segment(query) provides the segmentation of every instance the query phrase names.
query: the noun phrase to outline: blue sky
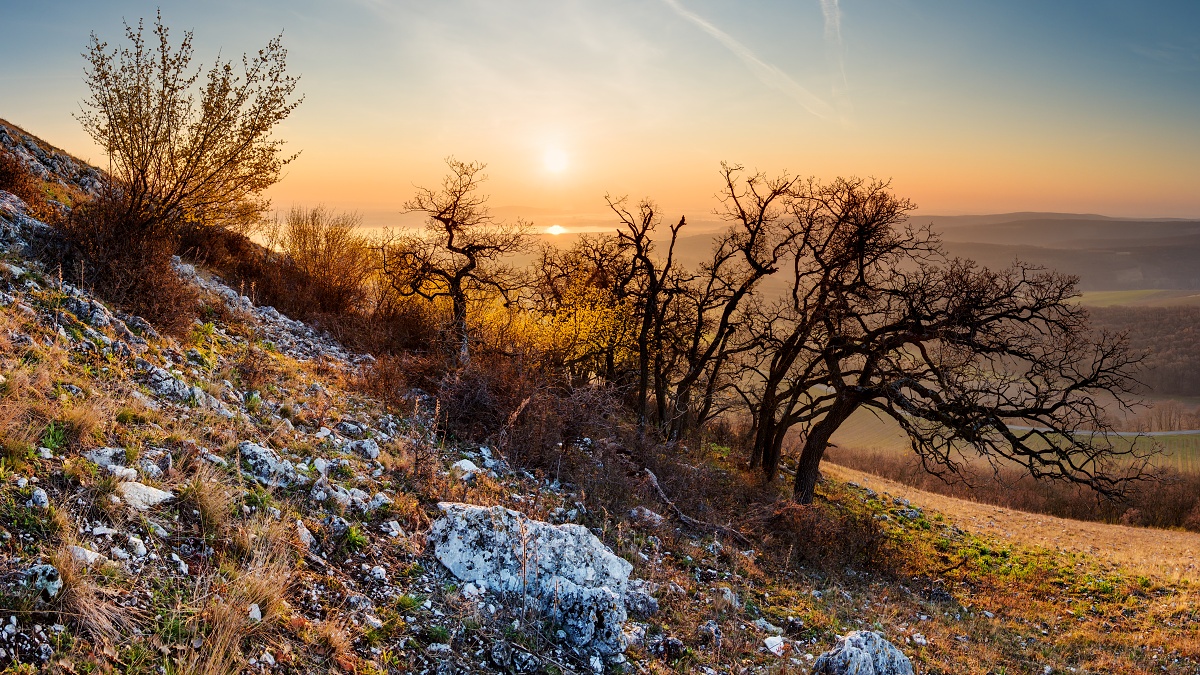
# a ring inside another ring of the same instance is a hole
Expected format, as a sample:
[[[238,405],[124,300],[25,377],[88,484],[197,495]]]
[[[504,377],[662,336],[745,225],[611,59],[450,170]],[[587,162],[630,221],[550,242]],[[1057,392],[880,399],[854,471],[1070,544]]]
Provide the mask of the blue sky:
[[[826,177],[847,173],[887,178],[926,213],[975,213],[1020,210],[1095,212],[1113,215],[1200,217],[1200,2],[995,2],[888,0],[715,1],[707,0],[504,2],[494,0],[430,2],[273,0],[265,2],[162,2],[163,20],[177,32],[194,29],[198,61],[255,50],[281,30],[307,100],[279,133],[303,154],[272,193],[278,206],[316,202],[373,213],[394,213],[416,185],[436,183],[447,155],[488,162],[493,204],[532,216],[601,213],[605,193],[655,197],[669,210],[699,214],[713,208],[721,159],[774,173],[783,170]],[[152,16],[159,2],[18,2],[4,0],[0,116],[94,162],[103,160],[72,117],[84,95],[81,54],[92,31],[112,43],[121,40],[121,20]]]

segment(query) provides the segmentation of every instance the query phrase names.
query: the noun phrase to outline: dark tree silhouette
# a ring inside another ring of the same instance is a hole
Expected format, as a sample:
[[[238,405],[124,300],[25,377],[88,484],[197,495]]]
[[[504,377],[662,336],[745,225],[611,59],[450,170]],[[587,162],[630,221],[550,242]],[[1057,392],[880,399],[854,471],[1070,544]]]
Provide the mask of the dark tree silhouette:
[[[490,291],[508,299],[511,292],[522,285],[519,274],[503,259],[529,247],[528,223],[521,221],[510,223],[493,220],[486,205],[487,197],[477,193],[480,183],[487,178],[481,172],[486,166],[477,162],[465,163],[449,157],[446,161],[451,170],[440,189],[419,188],[415,197],[404,204],[406,212],[424,213],[429,217],[424,235],[388,234],[381,244],[381,272],[395,291],[402,296],[416,295],[428,299],[449,298],[452,306],[452,337],[460,363],[468,360],[468,304],[474,294]]]
[[[942,475],[956,472],[971,455],[1022,466],[1034,476],[1083,483],[1104,494],[1115,495],[1129,478],[1139,476],[1147,457],[1113,435],[1103,407],[1110,400],[1128,406],[1137,359],[1122,336],[1089,332],[1087,311],[1075,303],[1077,279],[1019,263],[999,272],[978,268],[973,262],[946,258],[931,231],[900,226],[913,204],[890,195],[886,183],[840,178],[826,186],[814,181],[799,185],[788,200],[798,228],[791,293],[785,302],[773,305],[763,324],[771,328],[756,371],[764,387],[757,412],[755,455],[770,477],[776,471],[783,434],[798,424],[805,436],[796,469],[794,499],[811,504],[821,461],[833,433],[860,408],[891,418],[907,433],[926,470]]]

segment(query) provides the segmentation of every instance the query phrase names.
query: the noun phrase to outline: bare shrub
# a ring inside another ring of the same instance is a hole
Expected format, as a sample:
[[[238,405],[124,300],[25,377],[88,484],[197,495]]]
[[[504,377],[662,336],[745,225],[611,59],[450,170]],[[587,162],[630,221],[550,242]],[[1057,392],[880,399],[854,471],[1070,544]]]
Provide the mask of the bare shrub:
[[[356,234],[356,229],[361,227],[361,217],[354,213],[335,213],[322,206],[312,208],[294,207],[287,215],[281,243],[281,248],[287,264],[296,276],[306,282],[305,290],[313,311],[325,314],[344,314],[360,308],[368,297],[367,283],[372,273],[371,247],[366,237]]]
[[[17,196],[26,204],[29,215],[45,222],[50,222],[58,217],[58,212],[49,203],[40,182],[17,156],[5,150],[0,149],[0,190],[7,191]]]
[[[839,573],[848,567],[877,571],[884,569],[888,560],[895,559],[887,549],[889,539],[870,514],[841,510],[834,504],[801,505],[777,502],[757,510],[752,520],[753,525],[769,548],[786,554],[787,562],[817,568],[828,573]]]
[[[135,27],[125,24],[126,45],[111,48],[94,34],[84,54],[87,64],[84,77],[90,93],[77,117],[88,134],[108,153],[111,179],[146,218],[140,224],[149,229],[166,228],[176,233],[185,219],[208,226],[242,227],[259,219],[269,204],[260,195],[278,180],[284,167],[296,157],[282,155],[284,142],[271,134],[300,103],[295,94],[297,79],[286,74],[286,50],[279,35],[254,55],[243,55],[241,73],[234,70],[232,62],[217,59],[201,80],[201,70],[192,68],[192,33],[187,31],[177,46],[173,46],[160,14],[155,19],[152,38],[147,46],[142,20]]]
[[[127,194],[110,188],[91,202],[78,206],[59,226],[67,245],[61,260],[66,276],[91,288],[107,300],[151,321],[161,330],[176,335],[183,335],[198,315],[199,293],[175,272],[170,262],[177,246],[170,225],[150,224],[149,220],[159,217],[138,207]]]

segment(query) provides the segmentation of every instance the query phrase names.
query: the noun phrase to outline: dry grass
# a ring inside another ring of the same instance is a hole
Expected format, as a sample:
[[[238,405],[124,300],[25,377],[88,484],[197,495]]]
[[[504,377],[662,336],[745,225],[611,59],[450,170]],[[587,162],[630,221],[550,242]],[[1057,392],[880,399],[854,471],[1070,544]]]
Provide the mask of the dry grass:
[[[1072,519],[1166,528],[1185,528],[1200,532],[1200,519],[1192,520],[1193,514],[1200,515],[1200,474],[1178,472],[1171,469],[1158,469],[1155,479],[1130,483],[1122,500],[1106,500],[1084,486],[1035,479],[1024,469],[1014,466],[993,467],[982,461],[968,463],[963,469],[962,480],[945,481],[925,471],[914,453],[900,449],[872,450],[838,447],[830,450],[826,458],[840,465],[860,470],[928,491],[1023,511]]]
[[[250,542],[246,560],[230,578],[218,572],[210,573],[197,581],[195,597],[198,610],[194,623],[196,633],[203,636],[203,648],[180,664],[180,672],[189,675],[230,675],[241,671],[246,661],[243,645],[248,639],[261,640],[285,621],[287,609],[286,597],[294,575],[294,555],[291,544],[282,525],[274,521],[260,519],[251,523],[248,538]],[[254,623],[249,617],[250,606],[258,605],[262,620]]]
[[[137,627],[139,617],[136,611],[117,604],[112,600],[120,595],[119,591],[103,588],[93,582],[93,573],[78,562],[71,554],[68,543],[64,543],[51,557],[51,563],[58,569],[63,585],[59,595],[55,600],[56,613],[79,631],[101,642],[110,642]]]
[[[190,477],[179,487],[178,496],[183,513],[198,512],[199,526],[204,534],[211,537],[224,538],[228,536],[234,516],[234,507],[238,492],[231,483],[228,475],[210,463],[197,458],[191,462],[192,470]]]

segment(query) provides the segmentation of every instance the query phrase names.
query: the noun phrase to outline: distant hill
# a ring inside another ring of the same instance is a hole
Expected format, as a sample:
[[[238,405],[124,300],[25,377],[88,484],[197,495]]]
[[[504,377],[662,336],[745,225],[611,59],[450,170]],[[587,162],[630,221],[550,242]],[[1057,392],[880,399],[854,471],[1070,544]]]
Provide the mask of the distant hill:
[[[930,223],[943,238],[950,254],[972,259],[991,268],[1005,267],[1017,259],[1079,276],[1081,289],[1087,291],[1178,290],[1200,290],[1200,220],[1114,218],[1091,214],[1035,213],[1031,212],[972,216],[914,216],[910,221],[919,224]]]

